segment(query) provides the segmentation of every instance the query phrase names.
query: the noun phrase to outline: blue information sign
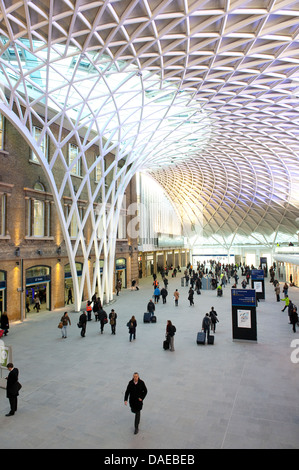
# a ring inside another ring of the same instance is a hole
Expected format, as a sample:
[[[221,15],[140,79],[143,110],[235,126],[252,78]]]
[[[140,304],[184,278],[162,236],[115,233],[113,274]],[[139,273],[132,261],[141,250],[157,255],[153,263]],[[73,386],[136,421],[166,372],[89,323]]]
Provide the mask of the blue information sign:
[[[239,306],[256,307],[256,291],[253,289],[233,289],[231,290],[232,300],[232,306]]]
[[[262,270],[255,269],[257,270],[252,270],[251,273],[251,279],[254,280],[263,280],[264,278],[264,270],[260,269]]]

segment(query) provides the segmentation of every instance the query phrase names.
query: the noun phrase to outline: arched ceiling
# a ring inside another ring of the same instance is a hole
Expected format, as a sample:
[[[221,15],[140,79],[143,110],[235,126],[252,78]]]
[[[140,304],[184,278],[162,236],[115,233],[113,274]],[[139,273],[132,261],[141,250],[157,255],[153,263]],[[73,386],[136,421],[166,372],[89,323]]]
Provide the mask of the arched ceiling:
[[[11,67],[12,61],[7,55],[12,47],[25,47],[30,53],[26,66],[31,62],[30,80],[44,87],[42,73],[34,75],[41,67],[54,70],[54,63],[80,56],[76,69],[78,83],[85,85],[87,72],[98,85],[97,77],[103,77],[117,103],[117,90],[124,96],[124,84],[130,76],[131,84],[126,104],[118,103],[119,132],[127,127],[125,144],[140,161],[139,170],[148,171],[161,184],[180,213],[193,224],[200,226],[202,237],[228,246],[233,243],[270,243],[293,239],[299,227],[296,222],[299,212],[299,2],[289,0],[158,0],[139,0],[95,1],[55,0],[25,1],[3,0],[0,5],[0,22],[2,73],[4,78],[4,66]],[[84,95],[84,101],[91,103],[96,98],[89,92]],[[141,101],[135,109],[132,103],[136,93]],[[61,103],[67,98],[60,87]],[[8,74],[4,88],[13,79]],[[77,79],[73,72],[71,81],[73,86]],[[150,103],[156,106],[154,114]]]

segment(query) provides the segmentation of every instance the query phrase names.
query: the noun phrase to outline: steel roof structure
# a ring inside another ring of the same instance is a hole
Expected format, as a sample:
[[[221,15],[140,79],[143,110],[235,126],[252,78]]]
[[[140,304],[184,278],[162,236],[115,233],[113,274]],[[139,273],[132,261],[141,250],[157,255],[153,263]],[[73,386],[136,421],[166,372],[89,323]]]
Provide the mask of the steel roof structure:
[[[0,111],[17,126],[35,152],[48,177],[62,224],[70,258],[74,258],[80,244],[86,259],[83,272],[87,277],[87,259],[93,243],[97,253],[105,251],[107,276],[102,276],[103,287],[111,284],[113,268],[113,235],[116,231],[119,202],[130,179],[136,171],[148,171],[163,187],[174,205],[192,224],[201,226],[201,239],[228,247],[238,243],[258,243],[271,245],[277,241],[292,240],[298,228],[299,185],[299,3],[291,0],[102,0],[1,0],[0,8]],[[98,244],[94,237],[88,247],[84,245],[83,230],[87,217],[91,218],[95,233],[106,209],[95,215],[92,208],[101,190],[104,202],[113,197],[113,210],[103,224],[108,236]],[[65,140],[56,139],[51,129],[53,125],[69,129],[69,139],[75,136],[80,150],[76,159],[69,165],[61,150]],[[57,150],[48,163],[31,133],[34,120],[38,121],[43,133],[55,143]],[[91,194],[89,180],[95,166],[111,151],[115,156],[115,161],[108,170],[103,167],[103,177],[95,193]],[[84,186],[89,190],[89,209],[83,221],[79,220],[77,201]],[[72,187],[71,170],[80,158],[83,171],[82,182],[76,195]],[[83,151],[95,142],[101,150],[96,164],[88,168]],[[61,205],[62,194],[68,186],[74,203],[69,218],[65,219]],[[68,239],[68,229],[73,213],[78,216],[79,233],[74,247]],[[65,173],[62,186],[57,188],[54,173],[56,162],[63,162]],[[114,183],[107,189],[104,184],[105,175],[112,170]]]

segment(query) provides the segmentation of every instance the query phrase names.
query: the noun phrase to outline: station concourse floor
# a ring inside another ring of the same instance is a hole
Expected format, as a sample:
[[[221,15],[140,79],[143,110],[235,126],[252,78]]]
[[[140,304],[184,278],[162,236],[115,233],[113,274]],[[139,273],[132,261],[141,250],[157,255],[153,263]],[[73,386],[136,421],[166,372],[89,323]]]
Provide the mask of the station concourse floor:
[[[232,341],[231,284],[226,285],[222,299],[216,296],[216,292],[203,290],[200,296],[195,294],[193,307],[188,306],[188,287],[181,287],[181,272],[174,278],[169,277],[169,294],[165,306],[161,299],[156,306],[157,324],[143,324],[143,315],[153,292],[152,277],[140,280],[140,291],[123,290],[110,305],[104,306],[108,314],[113,307],[118,315],[115,336],[111,334],[110,325],[106,325],[103,334],[99,334],[99,322],[88,322],[86,335],[83,339],[77,326],[79,314],[72,311],[72,306],[50,312],[33,313],[23,322],[12,323],[8,336],[3,338],[6,345],[12,345],[14,365],[20,370],[19,379],[23,386],[20,392],[18,410],[14,416],[8,418],[9,405],[5,389],[0,389],[0,442],[3,449],[299,449],[299,353],[295,354],[291,341],[297,339],[299,347],[299,326],[295,334],[288,322],[287,309],[283,313],[284,302],[277,303],[272,284],[265,278],[266,299],[257,306],[257,342]],[[139,433],[134,435],[134,416],[123,400],[126,386],[136,370],[149,388],[142,411]],[[201,328],[202,318],[213,305],[218,315],[214,345],[196,345],[196,335]],[[162,345],[168,318],[176,325],[175,352],[164,351]],[[69,312],[72,324],[68,329],[68,339],[63,339],[57,326],[64,310]],[[126,324],[133,313],[137,320],[137,338],[130,343]],[[299,289],[290,287],[289,298],[299,307]],[[174,307],[173,294],[176,287],[180,293],[179,307]],[[291,361],[292,351],[297,361]]]

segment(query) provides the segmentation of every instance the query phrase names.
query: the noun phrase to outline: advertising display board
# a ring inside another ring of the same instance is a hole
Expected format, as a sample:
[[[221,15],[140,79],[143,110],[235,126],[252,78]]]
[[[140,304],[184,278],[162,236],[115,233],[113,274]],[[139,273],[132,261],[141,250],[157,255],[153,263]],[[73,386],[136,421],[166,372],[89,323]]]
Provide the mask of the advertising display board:
[[[240,340],[257,341],[257,332],[256,309],[256,291],[253,289],[231,289],[232,313],[232,332],[233,340]]]
[[[265,295],[264,276],[264,270],[262,269],[256,269],[251,271],[251,286],[256,292],[257,300],[265,299]]]

